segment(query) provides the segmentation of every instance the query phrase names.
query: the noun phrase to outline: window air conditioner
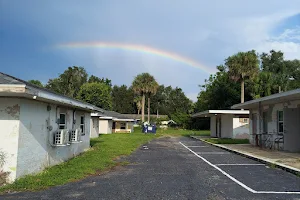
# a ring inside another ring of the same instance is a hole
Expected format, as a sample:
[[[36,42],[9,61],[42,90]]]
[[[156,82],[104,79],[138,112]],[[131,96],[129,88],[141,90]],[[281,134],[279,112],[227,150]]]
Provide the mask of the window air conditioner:
[[[69,142],[68,139],[68,135],[69,137],[68,130],[66,129],[62,129],[64,130],[59,130],[55,132],[54,131],[53,138],[53,145],[58,146],[64,146],[69,145],[68,142]]]
[[[70,143],[74,143],[81,142],[81,131],[78,129],[74,129],[76,130],[71,130],[70,132],[69,139]]]

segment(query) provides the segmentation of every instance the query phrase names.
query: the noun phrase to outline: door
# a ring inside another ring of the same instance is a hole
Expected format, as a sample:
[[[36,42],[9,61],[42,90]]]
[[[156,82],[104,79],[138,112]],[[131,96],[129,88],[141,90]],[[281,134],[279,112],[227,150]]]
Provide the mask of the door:
[[[257,134],[257,115],[258,114],[254,113],[252,115],[252,134],[255,135]]]
[[[216,136],[219,138],[221,138],[221,116],[217,116],[216,121],[216,134],[217,132]]]
[[[283,125],[280,126],[283,126],[283,146],[284,150],[292,152],[300,152],[300,108],[284,108],[283,111]],[[277,119],[277,126],[279,130],[279,126],[280,127],[279,123],[281,123],[279,119]]]

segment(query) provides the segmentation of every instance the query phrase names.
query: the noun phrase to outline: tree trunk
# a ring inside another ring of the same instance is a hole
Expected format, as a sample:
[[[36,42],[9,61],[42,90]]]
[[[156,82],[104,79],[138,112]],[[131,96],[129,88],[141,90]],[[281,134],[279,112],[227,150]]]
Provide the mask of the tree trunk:
[[[142,99],[142,122],[146,121],[144,119],[146,118],[144,117],[145,111],[145,94],[143,94]]]
[[[148,121],[150,124],[150,97],[148,97]]]
[[[279,86],[279,93],[281,93],[281,86]]]
[[[244,103],[244,88],[245,90],[244,85],[244,80],[242,80],[241,83],[241,103]]]

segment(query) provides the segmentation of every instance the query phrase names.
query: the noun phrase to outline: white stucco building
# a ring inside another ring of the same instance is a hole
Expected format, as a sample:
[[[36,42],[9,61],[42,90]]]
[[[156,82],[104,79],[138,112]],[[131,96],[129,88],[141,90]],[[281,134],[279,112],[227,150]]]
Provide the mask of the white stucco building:
[[[246,103],[237,104],[232,106],[233,109],[250,109],[250,135],[251,133],[250,142],[254,145],[274,149],[283,150],[293,152],[300,152],[300,89],[299,89],[289,91],[280,93],[254,100],[245,102]]]
[[[99,126],[94,129],[92,129],[91,137],[98,137],[99,134],[103,134],[118,133],[129,133],[133,132],[133,127],[135,120],[128,117],[122,114],[112,111],[108,111],[104,110],[103,112],[92,113],[91,115],[94,122],[95,124],[98,121]]]
[[[25,175],[39,172],[49,166],[55,165],[77,155],[90,148],[90,128],[91,118],[90,113],[95,111],[101,112],[102,110],[92,105],[75,100],[52,92],[46,89],[40,88],[24,81],[8,75],[0,73],[0,133],[1,137],[0,144],[0,151],[5,154],[5,163],[0,170],[9,173],[8,180],[10,182]]]
[[[211,137],[226,138],[247,139],[249,138],[249,111],[247,110],[209,110],[205,111],[193,114],[192,117],[196,118],[197,117],[205,118],[208,117],[210,118],[210,125]]]

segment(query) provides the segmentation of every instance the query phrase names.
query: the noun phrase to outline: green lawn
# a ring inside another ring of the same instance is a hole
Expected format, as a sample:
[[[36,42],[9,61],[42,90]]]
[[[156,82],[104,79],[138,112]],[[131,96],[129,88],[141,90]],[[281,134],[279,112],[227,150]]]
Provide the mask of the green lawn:
[[[229,139],[225,138],[207,138],[209,139],[204,139],[205,141],[216,144],[249,144],[249,140],[247,139],[231,139],[227,138]]]
[[[136,128],[134,133],[129,134],[115,133],[116,134],[101,135],[97,138],[91,139],[91,144],[92,148],[88,151],[83,153],[82,154],[63,163],[49,168],[45,170],[41,173],[36,175],[29,175],[17,180],[12,184],[0,188],[0,193],[11,191],[38,190],[47,188],[51,186],[60,185],[73,181],[79,180],[89,175],[98,174],[115,166],[128,164],[125,162],[121,163],[114,160],[116,158],[123,155],[129,155],[141,145],[155,138],[163,136],[186,136],[193,133],[202,134],[207,134],[207,131],[200,131],[180,130],[172,129],[164,130],[158,129],[157,134],[142,134],[140,128]]]

